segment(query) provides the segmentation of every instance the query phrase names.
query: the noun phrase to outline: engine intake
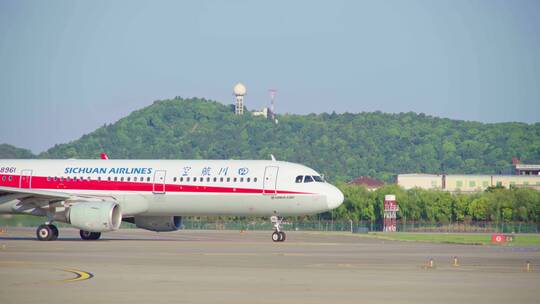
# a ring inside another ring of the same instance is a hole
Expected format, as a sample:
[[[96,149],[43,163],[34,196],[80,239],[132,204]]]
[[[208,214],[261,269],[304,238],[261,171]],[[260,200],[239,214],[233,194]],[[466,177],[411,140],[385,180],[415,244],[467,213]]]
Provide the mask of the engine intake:
[[[78,203],[70,207],[67,213],[67,221],[73,226],[82,230],[93,232],[105,232],[119,229],[122,219],[122,217],[120,205],[115,202],[106,201],[104,202],[84,202]]]
[[[134,221],[135,225],[139,228],[159,232],[163,232],[176,231],[180,229],[182,225],[182,216],[135,216]]]

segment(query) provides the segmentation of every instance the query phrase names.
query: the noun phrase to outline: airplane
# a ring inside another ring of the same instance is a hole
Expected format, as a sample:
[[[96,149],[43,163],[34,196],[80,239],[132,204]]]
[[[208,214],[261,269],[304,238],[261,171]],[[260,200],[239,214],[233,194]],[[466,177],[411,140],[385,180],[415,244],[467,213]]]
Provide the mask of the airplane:
[[[100,160],[81,159],[53,160],[30,159],[26,160],[0,159],[0,214],[23,214],[46,217],[47,221],[36,229],[37,239],[41,241],[55,241],[59,235],[58,229],[52,222],[67,223],[80,230],[80,237],[84,240],[98,240],[102,233],[119,229],[122,221],[133,223],[136,227],[157,232],[175,231],[181,228],[183,216],[269,216],[274,226],[272,242],[285,242],[286,235],[281,226],[283,217],[314,214],[329,211],[341,205],[344,199],[342,192],[334,186],[326,182],[322,176],[314,170],[303,165],[276,160],[272,155],[272,160],[111,160],[102,152]]]

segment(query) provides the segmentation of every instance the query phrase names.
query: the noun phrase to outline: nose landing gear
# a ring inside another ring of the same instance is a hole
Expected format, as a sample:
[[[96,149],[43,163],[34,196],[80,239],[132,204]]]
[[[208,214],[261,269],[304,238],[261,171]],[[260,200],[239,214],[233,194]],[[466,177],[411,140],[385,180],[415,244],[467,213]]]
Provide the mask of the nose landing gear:
[[[286,240],[286,236],[285,232],[281,230],[281,223],[283,219],[283,218],[280,219],[276,216],[272,216],[270,219],[274,226],[274,231],[272,234],[272,241],[277,242],[282,242]]]

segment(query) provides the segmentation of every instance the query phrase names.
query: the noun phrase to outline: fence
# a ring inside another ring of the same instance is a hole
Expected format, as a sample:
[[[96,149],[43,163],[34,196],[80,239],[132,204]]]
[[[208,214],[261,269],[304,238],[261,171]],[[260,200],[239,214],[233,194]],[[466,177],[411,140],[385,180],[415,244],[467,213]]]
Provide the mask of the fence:
[[[397,231],[406,232],[452,232],[461,233],[465,232],[478,233],[490,233],[494,232],[511,233],[540,233],[540,223],[527,223],[513,222],[505,223],[483,222],[459,223],[405,223],[397,221]],[[311,220],[307,221],[284,221],[281,226],[288,231],[344,231],[348,232],[355,231],[363,232],[368,231],[382,231],[382,223],[370,222],[333,221],[325,220]],[[205,230],[272,230],[273,226],[269,220],[265,220],[258,218],[254,219],[234,220],[210,219],[204,218],[199,220],[191,218],[186,218],[182,224],[184,229]],[[14,227],[18,226],[35,227],[45,222],[45,218],[30,216],[12,215],[4,216],[0,215],[0,227]],[[123,223],[122,228],[135,228],[135,224]],[[55,223],[60,227],[70,227],[67,224]]]
[[[482,222],[476,222],[472,223],[397,223],[397,231],[406,232],[428,232],[483,233],[501,232],[504,233],[540,233],[540,223],[522,223],[518,222],[504,223]],[[285,221],[281,224],[285,230],[292,231],[382,231],[382,224],[371,222],[358,222],[326,221]],[[207,230],[271,230],[273,227],[270,222],[256,221],[220,221],[194,220],[188,219],[183,222],[184,229]]]

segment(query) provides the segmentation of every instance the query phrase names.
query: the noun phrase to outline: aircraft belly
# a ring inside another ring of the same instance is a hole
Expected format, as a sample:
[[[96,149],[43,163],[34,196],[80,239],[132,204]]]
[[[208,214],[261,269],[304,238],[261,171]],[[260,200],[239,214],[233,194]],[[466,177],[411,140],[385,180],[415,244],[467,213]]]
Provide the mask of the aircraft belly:
[[[215,215],[258,216],[264,216],[277,215],[286,216],[310,214],[325,211],[327,210],[326,200],[322,196],[306,195],[273,195],[251,194],[196,194],[186,193],[180,194],[169,193],[165,194],[157,194],[145,195],[148,202],[148,210],[142,214],[151,216],[166,215],[183,215],[187,216],[192,215],[196,216]]]

